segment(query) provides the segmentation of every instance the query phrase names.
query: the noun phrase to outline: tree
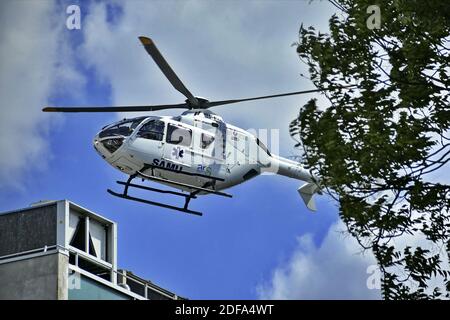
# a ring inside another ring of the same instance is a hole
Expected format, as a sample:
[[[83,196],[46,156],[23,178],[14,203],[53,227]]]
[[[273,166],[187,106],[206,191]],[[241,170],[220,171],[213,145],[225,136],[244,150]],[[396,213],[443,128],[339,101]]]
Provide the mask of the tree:
[[[303,151],[303,164],[321,178],[321,187],[339,203],[339,214],[350,232],[364,249],[372,250],[377,260],[381,275],[383,298],[391,299],[450,298],[450,271],[445,262],[450,251],[450,186],[442,181],[439,173],[449,172],[450,148],[450,77],[450,2],[437,0],[330,0],[340,11],[329,19],[330,32],[326,34],[318,32],[312,27],[300,27],[297,51],[301,60],[307,64],[312,82],[318,88],[326,90],[327,106],[319,106],[317,100],[312,99],[303,106],[298,117],[290,125],[291,135],[298,140],[297,146]],[[381,24],[373,29],[370,20],[374,3],[380,9]],[[407,239],[423,239],[417,246]]]

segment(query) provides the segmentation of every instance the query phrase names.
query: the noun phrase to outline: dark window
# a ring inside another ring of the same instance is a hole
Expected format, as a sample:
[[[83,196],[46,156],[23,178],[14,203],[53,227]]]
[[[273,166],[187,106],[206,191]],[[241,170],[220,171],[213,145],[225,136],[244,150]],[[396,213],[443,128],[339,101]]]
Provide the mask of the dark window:
[[[83,251],[86,251],[86,239],[85,235],[86,223],[86,218],[80,218],[74,234],[70,244],[72,246]],[[89,232],[89,254],[97,257],[97,256],[92,239],[92,238]]]
[[[192,135],[192,130],[170,124],[168,125],[167,136],[166,140],[168,143],[175,144],[185,146],[189,146],[191,145]]]
[[[214,140],[214,136],[203,133],[202,132],[201,139],[201,148],[204,149],[208,147]]]
[[[124,138],[122,137],[119,137],[115,138],[110,138],[103,140],[102,141],[103,146],[111,153],[113,153],[123,144]]]
[[[160,141],[162,141],[163,137],[165,124],[163,121],[157,120],[151,120],[142,126],[137,135],[137,136],[142,138]]]
[[[85,218],[80,218],[80,219],[78,223],[74,234],[71,240],[70,245],[74,247],[83,251],[87,250],[86,249],[85,224]]]

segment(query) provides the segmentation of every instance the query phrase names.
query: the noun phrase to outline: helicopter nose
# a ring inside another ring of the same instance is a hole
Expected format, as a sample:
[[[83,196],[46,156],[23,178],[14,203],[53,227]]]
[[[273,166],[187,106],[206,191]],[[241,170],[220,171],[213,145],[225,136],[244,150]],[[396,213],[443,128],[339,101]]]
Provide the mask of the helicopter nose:
[[[97,153],[104,159],[105,159],[108,154],[106,149],[102,145],[99,140],[99,136],[98,134],[94,136],[93,142],[93,146]]]
[[[103,137],[101,132],[95,136],[93,140],[93,144],[94,148],[100,156],[108,161],[112,159],[116,153],[116,152],[122,145],[124,143],[125,137],[119,136]]]

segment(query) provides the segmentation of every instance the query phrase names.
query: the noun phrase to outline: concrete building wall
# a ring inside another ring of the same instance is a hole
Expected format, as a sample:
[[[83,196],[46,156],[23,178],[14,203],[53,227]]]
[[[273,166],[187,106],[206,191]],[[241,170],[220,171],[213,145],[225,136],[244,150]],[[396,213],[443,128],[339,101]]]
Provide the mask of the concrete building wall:
[[[42,248],[47,245],[48,246],[56,244],[57,220],[57,211],[56,204],[52,205],[32,208],[18,212],[13,212],[0,215],[0,256],[2,256],[34,249]]]
[[[0,264],[0,300],[8,299],[15,300],[50,300],[59,299],[66,300],[68,295],[67,284],[68,256],[60,253],[55,253],[37,257]]]
[[[68,274],[69,258],[67,255],[61,254],[57,254],[58,258],[58,272],[57,293],[57,299],[60,300],[67,300],[68,298]]]

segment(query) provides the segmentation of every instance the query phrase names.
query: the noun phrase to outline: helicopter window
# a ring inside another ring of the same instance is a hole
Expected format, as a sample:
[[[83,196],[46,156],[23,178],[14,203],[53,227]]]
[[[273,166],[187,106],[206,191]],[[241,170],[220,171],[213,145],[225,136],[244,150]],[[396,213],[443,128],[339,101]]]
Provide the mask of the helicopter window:
[[[170,124],[168,126],[167,136],[166,140],[168,143],[181,145],[184,146],[189,146],[191,145],[192,137],[192,131],[189,129],[184,128]]]
[[[163,121],[157,120],[151,120],[142,126],[137,135],[137,136],[142,138],[160,141],[162,141],[163,137],[165,124]]]
[[[109,136],[129,136],[140,122],[142,121],[142,118],[137,118],[139,119],[128,121],[122,122],[116,125],[111,126],[107,127],[102,131],[100,132],[99,137],[101,138]]]
[[[114,153],[123,143],[124,138],[122,137],[118,137],[116,138],[109,138],[102,141],[103,146],[111,153]]]
[[[209,135],[204,133],[202,133],[201,138],[201,148],[204,149],[208,147],[214,140],[214,136]]]

